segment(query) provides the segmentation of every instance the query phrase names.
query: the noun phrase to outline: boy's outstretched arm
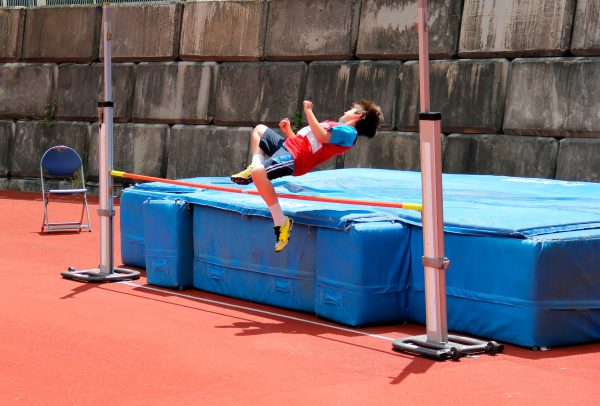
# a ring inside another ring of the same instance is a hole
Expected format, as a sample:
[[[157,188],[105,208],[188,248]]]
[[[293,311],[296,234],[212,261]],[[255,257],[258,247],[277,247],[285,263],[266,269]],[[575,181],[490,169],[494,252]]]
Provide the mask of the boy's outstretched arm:
[[[281,130],[286,138],[291,138],[296,136],[292,130],[290,121],[287,117],[279,122],[279,126]]]
[[[312,133],[317,139],[320,143],[325,143],[329,142],[330,135],[319,123],[312,110],[314,104],[310,101],[304,100],[303,105],[304,111],[309,125]]]

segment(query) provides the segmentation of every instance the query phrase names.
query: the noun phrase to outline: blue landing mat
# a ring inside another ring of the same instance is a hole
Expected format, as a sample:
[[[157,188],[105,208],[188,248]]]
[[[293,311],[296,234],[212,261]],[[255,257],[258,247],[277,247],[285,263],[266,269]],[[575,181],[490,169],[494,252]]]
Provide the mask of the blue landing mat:
[[[510,177],[445,174],[443,178],[446,253],[453,264],[447,272],[449,329],[526,346],[566,345],[600,339],[600,184]],[[421,255],[422,250],[420,213],[406,210],[282,199],[282,208],[300,225],[314,228],[318,240],[335,247],[329,257],[327,251],[315,254],[315,263],[327,264],[321,268],[315,267],[303,282],[315,280],[314,298],[303,297],[299,310],[312,311],[312,299],[316,314],[344,324],[357,325],[410,320],[424,322]],[[270,227],[269,213],[260,197],[151,183],[126,189],[121,200],[122,254],[124,263],[139,266],[126,260],[143,262],[144,245],[141,209],[136,209],[147,198],[181,199],[194,205],[214,208],[243,217],[268,217],[257,223],[260,229]],[[275,181],[276,190],[281,193],[387,201],[420,203],[420,173],[369,169],[345,169],[310,173],[298,178],[288,177]],[[232,186],[228,178],[194,178],[186,181]],[[401,255],[372,264],[368,258],[378,259],[392,247],[397,247]],[[340,261],[339,247],[351,246],[350,263]],[[381,318],[382,310],[394,306],[402,308]],[[319,306],[319,296],[328,304],[344,303],[342,307]],[[202,239],[202,233],[194,230],[194,239]],[[270,296],[260,292],[261,301],[269,300]],[[270,250],[271,242],[260,249]],[[381,301],[391,292],[392,297]]]

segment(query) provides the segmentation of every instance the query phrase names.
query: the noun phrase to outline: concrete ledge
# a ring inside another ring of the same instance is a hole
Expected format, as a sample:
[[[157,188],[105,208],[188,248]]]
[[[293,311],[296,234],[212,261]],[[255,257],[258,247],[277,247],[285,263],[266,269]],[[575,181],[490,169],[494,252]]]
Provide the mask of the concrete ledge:
[[[508,91],[504,124],[504,132],[512,134],[554,136],[564,137],[571,136],[581,137],[600,136],[600,79],[600,58],[541,58],[539,59],[517,59],[512,62],[510,85]]]
[[[419,133],[406,133],[398,132],[384,131],[378,133],[374,138],[370,139],[363,137],[358,138],[357,145],[345,154],[344,165],[345,168],[375,168],[401,170],[420,171],[420,154]],[[444,145],[445,137],[442,137],[442,148]]]
[[[15,131],[15,123],[11,121],[0,120],[0,177],[5,177],[9,175],[10,169],[9,163],[12,156],[12,149],[13,139]]]
[[[18,191],[25,192],[38,192],[41,201],[41,182],[38,171],[38,176],[36,179],[30,178],[19,179],[15,178],[0,178],[0,190]],[[47,189],[54,188],[66,188],[66,182],[62,181],[49,180],[44,182]],[[43,218],[43,205],[40,213],[33,214],[40,217],[40,224],[42,224]]]
[[[571,50],[573,54],[580,56],[600,56],[600,29],[598,23],[600,20],[600,3],[596,0],[578,0],[571,44]]]
[[[0,9],[0,62],[15,62],[21,57],[23,36],[25,20],[25,9]]]
[[[77,62],[92,62],[98,58],[101,24],[101,7],[80,6],[73,7],[28,8],[26,16],[22,55],[22,59],[26,61]]]
[[[51,109],[55,108],[54,101],[54,88],[56,64],[37,64],[9,63],[0,65],[0,118],[12,118],[19,119],[42,118],[47,115],[52,115]]]
[[[290,120],[296,112],[301,110],[301,98],[307,75],[307,66],[304,62],[287,63],[283,62],[259,63],[232,63],[219,64],[219,72],[216,89],[215,114],[215,124],[224,125],[253,125],[257,123],[264,123],[268,125],[274,125],[287,116]]]
[[[84,65],[80,64],[60,64],[58,68],[58,74],[56,94],[56,117],[62,120],[98,121],[98,102],[103,100],[104,87],[103,72],[103,64]],[[130,117],[134,86],[134,64],[112,64],[112,86],[114,106],[114,121],[119,122],[126,122]]]
[[[305,98],[312,100],[315,104],[315,112],[318,120],[336,120],[350,107],[353,102],[363,99],[369,99],[381,106],[384,117],[384,121],[381,126],[382,129],[388,129],[393,127],[393,119],[400,71],[402,66],[402,62],[382,61],[354,61],[350,62],[314,62],[309,65],[309,70]]]
[[[258,1],[214,1],[190,2],[185,4],[183,15],[180,56],[182,60],[202,61],[206,60],[219,61],[258,61],[263,56],[267,14],[267,1],[262,0]],[[224,36],[224,27],[228,29]]]
[[[358,31],[358,27],[360,4],[360,0],[328,0],[312,1],[279,0],[269,2],[268,21],[265,40],[265,60],[343,60],[352,58]]]
[[[569,139],[564,139],[560,141],[556,178],[564,180],[576,180],[583,181],[600,182],[600,139],[580,139],[573,138]]]
[[[491,133],[498,132],[502,127],[508,79],[509,63],[506,59],[473,60],[466,59],[447,61],[432,61],[430,67],[431,111],[437,111],[442,113],[442,131],[446,132],[477,133]],[[418,114],[420,110],[418,66],[418,62],[408,62],[403,65],[401,76],[396,127],[401,131],[418,131]]]
[[[72,148],[81,156],[85,165],[87,154],[87,145],[91,128],[88,123],[76,122],[55,122],[51,126],[38,121],[17,121],[12,151],[10,158],[11,175],[15,177],[33,177],[39,179],[40,173],[40,161],[43,154],[46,150],[52,146],[64,144]]]
[[[443,168],[444,172],[451,173],[483,174],[543,178],[554,178],[555,174],[558,155],[558,142],[552,138],[515,136],[496,134],[481,134],[477,135],[457,134],[452,134],[447,137],[447,143],[444,155]]]
[[[190,126],[174,125],[171,130],[169,145],[167,174],[168,178],[178,179],[201,176],[228,176],[246,167],[247,163],[251,128],[247,127]]]
[[[512,57],[535,56],[562,56],[569,50],[573,19],[575,11],[575,2],[571,0],[506,0],[498,1],[476,0],[465,0],[463,12],[459,48],[459,56],[464,57]]]
[[[157,177],[165,177],[166,171],[166,154],[168,134],[170,130],[167,125],[135,124],[115,124],[113,132],[114,153],[113,158],[113,169],[122,171]],[[92,181],[98,181],[99,165],[99,148],[98,144],[99,128],[98,124],[93,124],[88,159],[88,179]]]
[[[411,60],[418,59],[418,36],[416,24],[417,20],[417,0],[400,1],[394,0],[365,0],[362,5],[356,54],[359,59],[392,59]],[[430,44],[430,59],[449,59],[457,55],[458,41],[461,17],[462,0],[444,0],[428,3],[428,20]]]
[[[213,113],[215,78],[217,71],[217,64],[208,62],[204,63],[182,62],[167,62],[165,63],[140,63],[136,68],[136,79],[132,113],[132,121],[151,123],[174,123],[205,124],[211,121]]]
[[[148,5],[120,5],[113,7],[111,11],[113,40],[112,41],[112,60],[117,61],[129,61],[133,62],[152,61],[172,61],[178,56],[180,36],[181,20],[183,6],[177,3]],[[100,51],[99,58],[103,61],[103,41],[100,41]]]

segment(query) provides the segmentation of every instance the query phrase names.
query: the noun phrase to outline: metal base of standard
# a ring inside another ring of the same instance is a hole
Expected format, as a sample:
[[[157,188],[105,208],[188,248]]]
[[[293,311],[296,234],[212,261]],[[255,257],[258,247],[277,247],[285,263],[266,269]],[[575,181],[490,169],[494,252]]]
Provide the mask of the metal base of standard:
[[[121,268],[113,268],[113,272],[108,273],[102,272],[98,269],[85,270],[77,271],[74,267],[69,267],[68,271],[60,273],[63,278],[86,282],[98,283],[109,282],[115,282],[127,280],[134,280],[140,278],[140,272]]]
[[[487,342],[465,337],[453,335],[448,335],[448,342],[442,343],[428,340],[426,335],[403,338],[393,341],[392,346],[395,351],[419,355],[436,360],[443,361],[448,359],[457,360],[465,355],[486,353],[493,355],[503,351],[504,346],[494,341]]]

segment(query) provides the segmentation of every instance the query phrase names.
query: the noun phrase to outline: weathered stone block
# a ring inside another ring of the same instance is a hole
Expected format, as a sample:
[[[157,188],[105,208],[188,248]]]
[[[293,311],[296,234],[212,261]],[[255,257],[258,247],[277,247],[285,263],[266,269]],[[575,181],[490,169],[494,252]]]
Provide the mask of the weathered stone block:
[[[59,121],[48,125],[38,121],[17,121],[15,134],[12,151],[10,158],[11,175],[17,177],[40,177],[40,161],[43,154],[46,150],[52,146],[59,145],[65,145],[71,147],[81,156],[82,160],[85,164],[87,156],[87,144],[91,127],[88,123],[76,122],[63,122]]]
[[[190,126],[176,125],[171,130],[169,145],[167,177],[177,179],[201,176],[228,176],[244,168],[247,163],[251,128],[247,127]]]
[[[559,146],[558,161],[556,178],[564,180],[572,180],[600,182],[600,139],[583,139],[571,138],[561,140]]]
[[[263,55],[267,13],[267,1],[262,0],[258,1],[213,1],[187,2],[184,6],[181,39],[180,58],[184,60],[241,61],[258,61]],[[226,27],[226,35],[223,34]]]
[[[405,60],[418,59],[417,6],[417,0],[365,0],[362,5],[356,54],[359,59],[400,59]],[[428,17],[430,52],[430,59],[448,59],[457,55],[461,16],[462,0],[442,0],[428,3]]]
[[[166,171],[166,149],[169,130],[168,125],[134,124],[115,124],[113,131],[113,169],[122,171],[157,177],[165,177]],[[93,124],[91,134],[88,162],[88,178],[92,181],[97,181],[99,172],[99,124]]]
[[[515,136],[496,134],[480,134],[476,135],[458,134],[452,134],[447,137],[447,143],[445,151],[443,164],[444,172],[451,173],[484,174],[542,178],[554,178],[558,154],[558,142],[552,138]]]
[[[430,67],[430,87],[431,111],[442,112],[442,131],[447,132],[480,133],[498,132],[502,127],[508,77],[509,62],[505,59],[471,60],[466,59],[455,61],[432,61]],[[405,131],[417,131],[419,126],[418,115],[420,110],[419,89],[419,75],[417,62],[408,62],[403,65],[400,83],[398,102],[397,129]]]
[[[63,120],[98,121],[98,102],[104,100],[103,64],[84,65],[80,64],[60,64],[58,68],[58,74],[56,90],[56,118]],[[115,122],[126,122],[130,118],[134,86],[134,64],[130,63],[112,65],[112,92],[114,104],[113,114]]]
[[[508,89],[504,127],[504,133],[528,135],[571,136],[585,137],[592,136],[600,136],[600,58],[541,58],[539,59],[517,59],[512,62],[510,83]]]
[[[23,32],[24,31],[25,11],[24,9],[0,9],[0,62],[16,62],[21,56]]]
[[[571,0],[505,0],[501,1],[485,0],[465,0],[463,12],[459,48],[459,55],[466,57],[509,57],[532,56],[557,56],[564,55],[569,49],[575,6],[575,2]]]
[[[224,63],[219,66],[219,75],[216,88],[215,115],[215,123],[227,125],[252,125],[258,123],[273,125],[279,122],[283,118],[287,117],[291,119],[293,114],[301,110],[301,99],[307,73],[307,65],[302,62],[284,63],[286,62],[260,63],[247,62],[249,63]]]
[[[573,54],[580,56],[600,56],[600,24],[597,23],[600,21],[600,3],[596,0],[578,0],[571,43],[571,50]]]
[[[380,61],[376,62],[370,61],[353,61],[351,62],[314,62],[309,65],[309,70],[305,98],[314,102],[316,115],[319,120],[337,120],[344,112],[350,108],[352,103],[364,99],[372,100],[380,106],[385,119],[381,125],[381,129],[388,129],[393,127],[393,119],[399,78],[402,62]]]
[[[92,62],[98,57],[101,23],[101,7],[78,6],[74,7],[29,8],[26,15],[22,55],[22,59],[26,61],[86,62]]]
[[[56,66],[53,64],[35,64],[9,63],[7,64],[0,64],[0,118],[41,118],[50,114],[54,108],[54,92],[55,74]]]
[[[375,168],[401,170],[420,171],[420,142],[418,133],[406,133],[398,132],[384,131],[378,133],[374,138],[370,139],[363,137],[358,138],[357,145],[345,154],[344,165],[345,168],[352,168],[356,167],[365,168]],[[444,143],[445,138],[442,134],[442,148],[444,147]]]
[[[265,40],[265,59],[270,60],[343,60],[352,58],[358,32],[360,1],[356,0],[324,0],[318,1],[278,0],[269,3],[268,23]]]
[[[202,63],[184,62],[177,63],[171,62],[164,63],[140,63],[136,68],[136,79],[132,112],[133,121],[153,123],[176,123],[205,124],[212,120],[213,113],[215,78],[217,71],[217,64],[209,62]]]
[[[164,4],[155,4],[140,5],[120,5],[112,8],[111,13],[112,45],[111,43],[112,57],[113,61],[129,61],[133,62],[150,61],[164,61],[173,60],[178,56],[180,36],[181,20],[183,5],[178,3]],[[103,53],[104,43],[100,40],[100,60],[104,58]]]
[[[12,147],[12,141],[14,136],[15,128],[15,123],[11,121],[0,120],[0,177],[5,177],[9,175],[10,169],[9,165],[10,159],[12,155],[11,151]]]

